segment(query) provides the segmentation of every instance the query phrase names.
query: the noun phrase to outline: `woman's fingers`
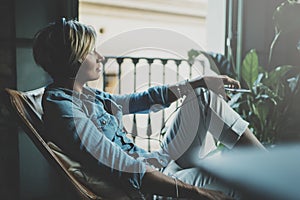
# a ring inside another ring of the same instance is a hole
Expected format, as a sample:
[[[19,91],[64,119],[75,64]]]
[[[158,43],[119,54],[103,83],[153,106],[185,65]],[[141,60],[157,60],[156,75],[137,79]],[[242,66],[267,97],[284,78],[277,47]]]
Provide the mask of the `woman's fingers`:
[[[225,85],[230,88],[241,88],[240,83],[240,82],[225,75],[226,76],[221,76],[221,78],[223,81],[224,85]]]
[[[209,76],[203,77],[205,84],[207,88],[222,96],[226,100],[231,100],[225,91],[225,87],[232,88],[236,88],[236,89],[240,88],[240,84],[239,81],[236,80],[229,77],[225,75],[221,75],[217,76]]]
[[[233,198],[226,195],[222,192],[213,190],[205,189],[201,188],[203,189],[200,189],[203,196],[202,200],[203,199],[210,200],[233,200]]]

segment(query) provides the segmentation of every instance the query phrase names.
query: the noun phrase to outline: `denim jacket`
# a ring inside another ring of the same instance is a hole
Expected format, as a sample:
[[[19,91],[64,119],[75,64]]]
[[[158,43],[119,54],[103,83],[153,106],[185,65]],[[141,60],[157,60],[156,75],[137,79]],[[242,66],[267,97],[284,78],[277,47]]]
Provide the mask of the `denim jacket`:
[[[42,103],[44,111],[43,118],[47,132],[47,139],[56,143],[69,155],[73,158],[79,161],[85,166],[99,173],[106,173],[106,175],[123,181],[128,185],[136,189],[140,189],[142,178],[146,170],[146,165],[144,161],[148,159],[156,159],[162,166],[166,166],[169,161],[169,157],[161,152],[156,152],[148,153],[143,149],[138,147],[128,138],[123,130],[122,118],[123,114],[139,113],[147,113],[151,111],[157,111],[170,105],[168,98],[168,90],[166,86],[158,86],[150,88],[144,92],[122,95],[115,95],[93,89],[85,86],[81,94],[75,91],[61,87],[55,84],[51,84],[46,89],[44,94]]]

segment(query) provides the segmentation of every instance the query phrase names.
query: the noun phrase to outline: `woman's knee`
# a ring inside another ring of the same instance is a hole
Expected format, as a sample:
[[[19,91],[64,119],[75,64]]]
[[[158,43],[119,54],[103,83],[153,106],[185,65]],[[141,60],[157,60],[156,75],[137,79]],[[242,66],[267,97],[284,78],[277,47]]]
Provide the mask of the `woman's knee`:
[[[201,105],[208,106],[210,104],[211,92],[211,91],[205,88],[197,88],[195,89],[187,95],[186,100],[189,101],[196,99],[197,99],[198,103]]]

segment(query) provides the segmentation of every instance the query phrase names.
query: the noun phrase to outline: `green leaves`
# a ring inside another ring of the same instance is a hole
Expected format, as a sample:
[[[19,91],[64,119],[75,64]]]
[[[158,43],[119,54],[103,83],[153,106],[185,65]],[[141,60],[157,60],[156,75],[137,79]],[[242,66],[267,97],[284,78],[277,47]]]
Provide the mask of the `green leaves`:
[[[229,94],[232,99],[228,102],[230,106],[243,116],[246,120],[250,122],[250,127],[261,142],[271,144],[275,142],[276,138],[275,138],[278,133],[283,130],[287,122],[287,113],[290,109],[291,103],[299,87],[300,69],[293,66],[287,65],[279,66],[268,72],[265,68],[260,66],[258,56],[256,50],[250,50],[248,54],[245,57],[242,63],[241,70],[242,87],[248,87],[251,91],[251,93],[241,93]],[[211,68],[217,67],[211,58],[211,56],[205,52],[192,49],[188,53],[189,61],[192,65],[199,57],[197,56],[202,56],[208,59]]]
[[[277,82],[283,78],[285,74],[293,68],[293,66],[287,65],[283,66],[276,67],[273,71],[272,71],[268,73],[265,81],[263,82],[267,85],[272,85],[272,84]]]
[[[269,71],[259,66],[258,56],[255,50],[251,50],[245,57],[242,64],[242,70],[241,77],[243,81],[252,92],[241,95],[233,95],[232,97],[231,106],[244,116],[251,124],[254,132],[262,142],[269,143],[273,143],[275,139],[275,133],[281,129],[284,125],[282,118],[288,109],[291,96],[286,94],[291,94],[297,86],[300,72],[298,71],[295,75],[295,67],[288,65],[276,67],[273,71]]]
[[[251,89],[255,82],[258,77],[259,72],[258,67],[258,57],[255,50],[251,50],[246,56],[242,64],[242,74],[241,72],[242,77],[246,83],[249,89]]]
[[[188,61],[190,64],[194,64],[194,62],[197,56],[198,57],[201,53],[202,52],[194,49],[192,49],[188,51]]]
[[[287,32],[291,31],[300,27],[300,14],[299,9],[300,11],[300,4],[296,2],[298,1],[292,0],[291,0],[283,2],[280,6],[278,6],[274,12],[273,17],[273,18],[277,32]]]
[[[192,65],[193,65],[195,61],[198,56],[202,55],[208,60],[210,68],[215,72],[218,74],[219,74],[219,70],[217,66],[216,65],[216,64],[212,58],[207,52],[199,50],[191,49],[192,50],[188,51],[188,62]]]

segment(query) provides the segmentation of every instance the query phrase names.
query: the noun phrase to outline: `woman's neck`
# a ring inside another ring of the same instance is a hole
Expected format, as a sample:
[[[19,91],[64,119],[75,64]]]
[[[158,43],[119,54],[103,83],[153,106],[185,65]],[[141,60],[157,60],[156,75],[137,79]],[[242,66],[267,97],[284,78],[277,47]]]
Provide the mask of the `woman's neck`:
[[[78,92],[81,93],[82,93],[82,88],[83,90],[84,83],[79,83],[79,82],[75,80],[73,83],[73,90]]]
[[[82,90],[85,83],[81,83],[81,82],[75,79],[76,80],[72,79],[66,79],[62,81],[56,81],[58,84],[62,86],[71,90],[73,90],[79,93],[82,93]]]

